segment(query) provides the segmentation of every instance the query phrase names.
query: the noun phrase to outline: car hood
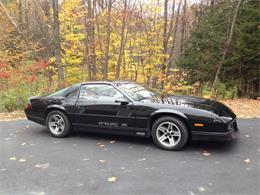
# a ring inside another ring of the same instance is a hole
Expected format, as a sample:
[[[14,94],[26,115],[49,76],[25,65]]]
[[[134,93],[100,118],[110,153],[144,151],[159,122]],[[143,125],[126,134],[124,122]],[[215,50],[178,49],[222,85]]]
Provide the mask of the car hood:
[[[157,97],[152,100],[153,102],[165,104],[171,104],[176,106],[189,107],[204,110],[212,112],[222,117],[228,117],[235,118],[236,116],[231,109],[226,106],[220,102],[208,99],[191,96],[179,96],[169,95],[162,98]]]

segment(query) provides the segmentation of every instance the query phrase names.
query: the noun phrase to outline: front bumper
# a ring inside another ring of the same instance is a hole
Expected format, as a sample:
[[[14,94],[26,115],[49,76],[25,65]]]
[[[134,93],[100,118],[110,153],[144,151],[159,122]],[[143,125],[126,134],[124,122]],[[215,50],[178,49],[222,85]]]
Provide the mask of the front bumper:
[[[238,129],[236,130],[232,130],[228,132],[223,133],[215,132],[192,132],[192,140],[198,140],[215,141],[228,141],[236,139],[239,137],[239,133],[240,133]]]
[[[227,122],[227,127],[225,127],[229,130],[227,132],[219,131],[221,132],[211,131],[192,131],[192,140],[204,140],[221,141],[227,141],[236,139],[239,137],[239,133],[240,133],[237,125],[236,118],[233,119],[233,120],[228,123]]]

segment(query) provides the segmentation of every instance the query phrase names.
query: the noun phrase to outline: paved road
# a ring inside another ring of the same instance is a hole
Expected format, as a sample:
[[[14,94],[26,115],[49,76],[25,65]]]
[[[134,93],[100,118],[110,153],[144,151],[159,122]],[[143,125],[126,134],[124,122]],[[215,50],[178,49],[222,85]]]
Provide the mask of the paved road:
[[[21,120],[5,122],[0,122],[0,195],[16,195],[25,194],[40,195],[51,194],[55,195],[92,194],[174,194],[188,195],[199,194],[234,194],[253,195],[260,194],[260,140],[260,119],[252,119],[244,120],[240,119],[238,123],[241,130],[240,139],[234,142],[222,143],[195,142],[190,144],[181,152],[170,152],[157,149],[149,139],[80,133],[76,133],[71,137],[63,139],[51,138],[47,132],[46,128],[26,120]],[[114,182],[108,182],[109,177],[112,180],[118,179]]]

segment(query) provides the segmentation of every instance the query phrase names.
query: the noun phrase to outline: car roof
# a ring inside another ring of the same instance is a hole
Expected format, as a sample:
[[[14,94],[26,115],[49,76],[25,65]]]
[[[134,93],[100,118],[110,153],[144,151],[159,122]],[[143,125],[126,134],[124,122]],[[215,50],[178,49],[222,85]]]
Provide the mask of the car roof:
[[[121,80],[113,81],[106,80],[102,81],[90,81],[80,83],[82,84],[116,84],[114,85],[125,84],[133,82],[131,81],[125,80]]]
[[[105,83],[112,83],[109,81],[87,81],[85,82],[80,83],[83,84],[93,84],[97,83],[99,84],[102,83],[100,84]]]

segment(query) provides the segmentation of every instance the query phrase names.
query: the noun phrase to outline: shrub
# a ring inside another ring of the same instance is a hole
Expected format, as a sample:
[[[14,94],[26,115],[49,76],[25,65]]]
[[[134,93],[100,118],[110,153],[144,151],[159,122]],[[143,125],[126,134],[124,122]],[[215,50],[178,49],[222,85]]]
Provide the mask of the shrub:
[[[2,93],[0,93],[0,100],[1,98],[0,105],[0,110],[1,112],[6,111],[11,112],[19,109],[23,109],[25,106],[27,102],[27,95],[26,91],[19,89],[11,89],[13,90],[9,90]]]

